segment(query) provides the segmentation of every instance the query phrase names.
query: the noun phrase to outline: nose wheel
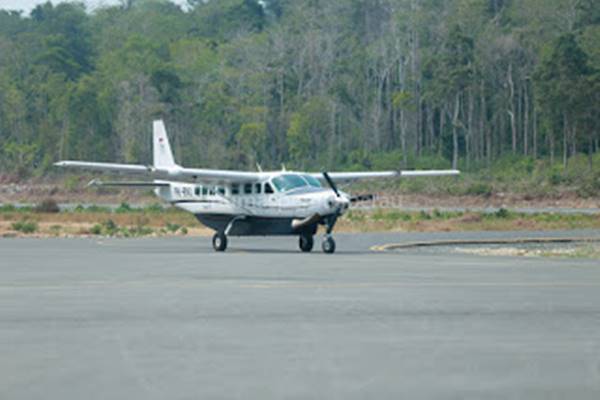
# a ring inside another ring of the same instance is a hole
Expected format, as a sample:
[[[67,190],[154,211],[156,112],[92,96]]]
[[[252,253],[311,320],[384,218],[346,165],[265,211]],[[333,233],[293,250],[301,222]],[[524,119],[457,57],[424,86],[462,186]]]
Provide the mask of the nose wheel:
[[[222,252],[226,250],[227,246],[227,236],[222,232],[216,232],[212,238],[212,242],[214,250],[218,252]]]
[[[328,235],[326,235],[322,243],[322,248],[323,252],[328,254],[332,254],[335,252],[336,246],[335,240],[334,240],[332,236]]]

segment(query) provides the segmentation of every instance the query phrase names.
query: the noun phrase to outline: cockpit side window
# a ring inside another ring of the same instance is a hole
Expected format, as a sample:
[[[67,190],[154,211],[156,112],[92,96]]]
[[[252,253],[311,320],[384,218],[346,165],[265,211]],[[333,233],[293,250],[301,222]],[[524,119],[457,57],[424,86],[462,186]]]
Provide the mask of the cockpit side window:
[[[272,186],[268,182],[264,184],[264,193],[267,194],[273,194],[274,192]]]

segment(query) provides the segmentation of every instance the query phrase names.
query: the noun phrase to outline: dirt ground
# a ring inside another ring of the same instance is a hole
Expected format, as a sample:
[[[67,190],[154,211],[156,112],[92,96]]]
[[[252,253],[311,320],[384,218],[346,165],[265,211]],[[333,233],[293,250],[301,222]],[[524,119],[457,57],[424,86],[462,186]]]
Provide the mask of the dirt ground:
[[[533,198],[525,195],[506,193],[496,193],[490,196],[455,196],[441,195],[399,194],[380,192],[375,194],[377,199],[371,206],[376,207],[420,207],[441,208],[445,207],[478,208],[482,207],[541,208],[600,208],[600,198],[581,198],[572,193],[564,194],[559,193],[542,198]],[[83,183],[79,184],[77,189],[67,190],[63,184],[21,184],[12,183],[8,184],[0,184],[0,204],[26,203],[35,204],[50,197],[58,203],[85,204],[119,204],[123,202],[141,205],[155,203],[159,201],[150,190],[130,189],[121,190],[102,188],[85,188]]]

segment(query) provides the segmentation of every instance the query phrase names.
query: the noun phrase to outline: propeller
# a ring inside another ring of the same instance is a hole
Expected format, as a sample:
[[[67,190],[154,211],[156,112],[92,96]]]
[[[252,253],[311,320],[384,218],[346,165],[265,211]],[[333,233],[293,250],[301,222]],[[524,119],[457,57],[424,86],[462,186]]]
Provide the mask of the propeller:
[[[322,174],[325,179],[338,198],[341,197],[341,196],[335,184],[331,178],[330,177],[328,173],[324,171]]]

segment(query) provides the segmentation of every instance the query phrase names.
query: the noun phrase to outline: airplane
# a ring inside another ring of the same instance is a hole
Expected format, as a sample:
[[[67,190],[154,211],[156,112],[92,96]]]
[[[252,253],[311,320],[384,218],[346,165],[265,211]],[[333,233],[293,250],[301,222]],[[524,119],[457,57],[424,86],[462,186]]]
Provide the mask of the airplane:
[[[124,164],[67,160],[56,162],[54,166],[139,176],[153,180],[105,182],[95,179],[90,182],[90,186],[119,186],[143,188],[153,188],[156,195],[164,201],[195,215],[199,222],[215,231],[212,241],[214,251],[221,252],[227,250],[229,236],[270,236],[283,235],[298,236],[300,251],[311,252],[314,245],[314,237],[320,224],[326,228],[322,243],[322,252],[330,254],[335,253],[336,245],[332,233],[338,219],[354,203],[373,199],[372,195],[353,196],[338,189],[337,184],[372,179],[435,176],[454,176],[461,173],[457,170],[350,172],[323,172],[319,173],[291,171],[286,170],[267,172],[260,170],[256,172],[210,169],[186,168],[175,163],[163,120],[154,120],[153,125],[153,165]]]

